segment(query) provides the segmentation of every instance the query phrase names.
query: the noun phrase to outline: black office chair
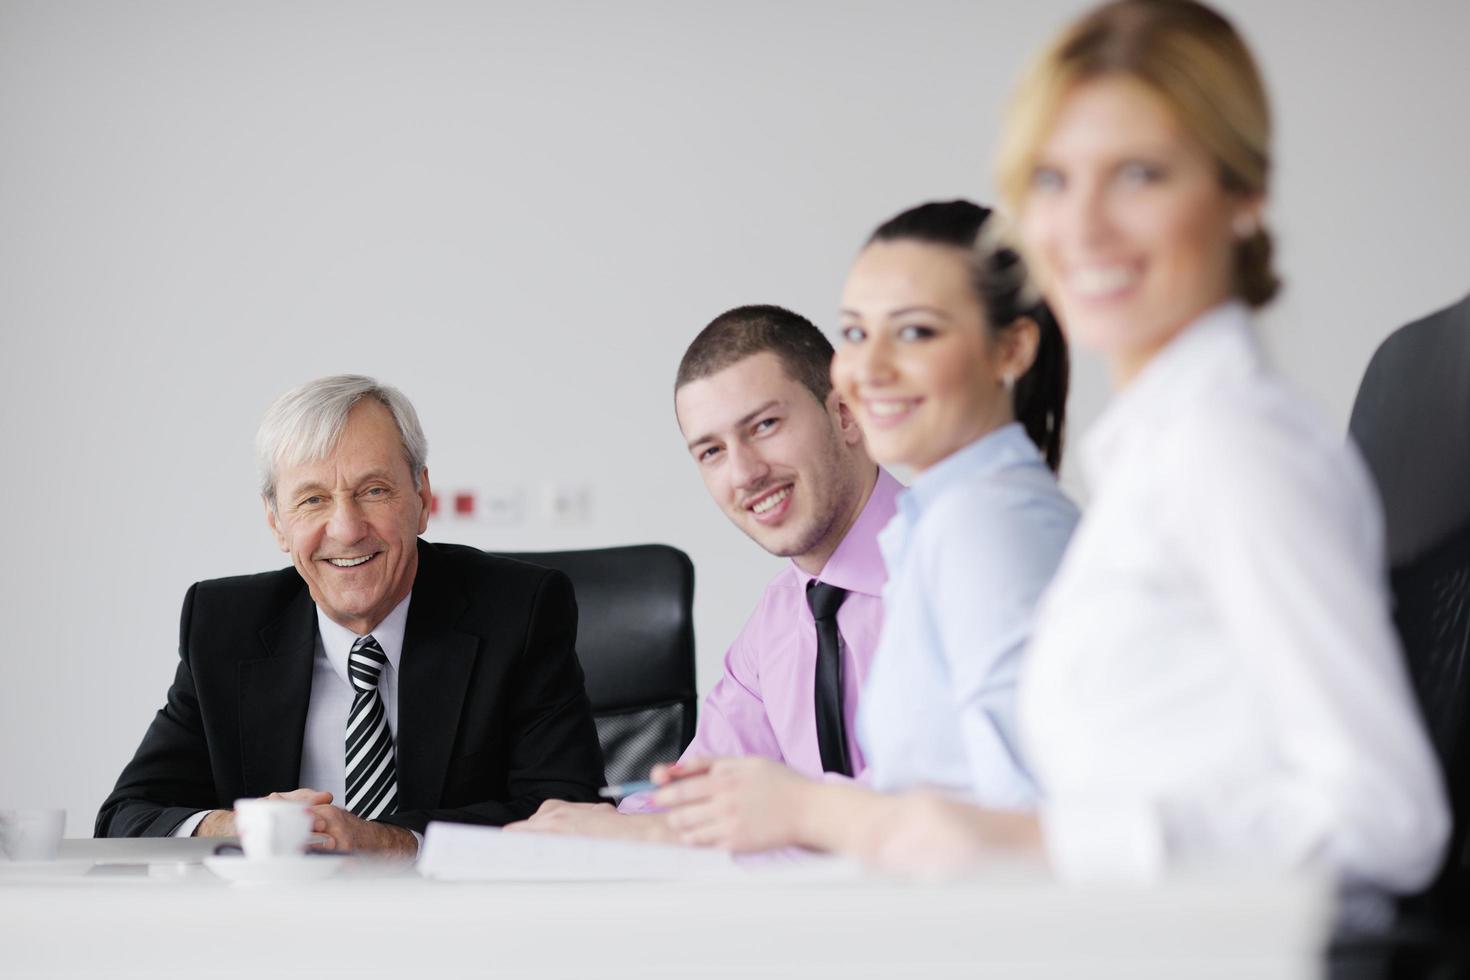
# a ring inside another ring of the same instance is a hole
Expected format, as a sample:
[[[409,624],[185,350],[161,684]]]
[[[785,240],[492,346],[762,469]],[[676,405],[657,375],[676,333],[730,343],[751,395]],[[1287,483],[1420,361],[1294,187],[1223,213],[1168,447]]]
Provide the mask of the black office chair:
[[[573,581],[579,612],[577,648],[605,759],[606,778],[610,784],[645,778],[653,763],[674,761],[694,737],[696,700],[693,621],[693,564],[685,553],[667,545],[638,545],[589,550],[506,554],[512,558],[563,571]]]
[[[1459,976],[1470,967],[1470,957],[1459,934],[1470,908],[1470,731],[1466,723],[1470,708],[1470,296],[1455,305],[1396,331],[1378,348],[1366,371],[1351,415],[1350,430],[1376,480],[1384,505],[1396,623],[1428,731],[1445,773],[1455,817],[1451,843],[1442,872],[1425,894],[1404,904],[1390,976]]]

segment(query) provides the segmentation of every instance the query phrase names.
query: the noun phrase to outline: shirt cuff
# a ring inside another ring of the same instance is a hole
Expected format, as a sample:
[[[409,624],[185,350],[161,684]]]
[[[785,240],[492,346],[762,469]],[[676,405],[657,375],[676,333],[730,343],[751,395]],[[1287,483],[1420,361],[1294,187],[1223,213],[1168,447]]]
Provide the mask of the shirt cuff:
[[[197,812],[188,817],[173,830],[170,836],[177,838],[185,838],[193,836],[194,831],[207,815],[213,811],[206,810]]]
[[[1049,863],[1060,879],[1075,883],[1099,881],[1146,882],[1160,877],[1166,863],[1166,850],[1162,825],[1153,807],[1146,803],[1133,804],[1109,801],[1076,801],[1066,803],[1048,802],[1040,808],[1040,819]]]

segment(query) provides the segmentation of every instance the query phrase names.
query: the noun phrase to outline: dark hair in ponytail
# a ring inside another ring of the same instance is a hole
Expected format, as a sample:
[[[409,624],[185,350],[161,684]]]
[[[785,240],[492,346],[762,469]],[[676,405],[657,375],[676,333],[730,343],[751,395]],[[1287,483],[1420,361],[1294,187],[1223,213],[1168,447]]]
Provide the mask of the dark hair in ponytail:
[[[1069,354],[1055,317],[1031,284],[1022,257],[994,234],[997,220],[992,210],[965,200],[927,203],[907,210],[883,223],[870,236],[869,242],[907,240],[956,247],[970,253],[971,283],[992,331],[1001,331],[1022,317],[1030,317],[1039,328],[1038,348],[1031,368],[1014,384],[1013,412],[1054,472],[1060,467],[1069,377]]]

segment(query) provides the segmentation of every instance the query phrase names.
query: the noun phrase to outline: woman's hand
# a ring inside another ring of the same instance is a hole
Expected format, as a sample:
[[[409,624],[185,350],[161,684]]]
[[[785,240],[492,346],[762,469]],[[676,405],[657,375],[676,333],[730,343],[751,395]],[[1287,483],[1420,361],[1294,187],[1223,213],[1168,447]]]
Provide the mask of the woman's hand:
[[[668,823],[684,843],[741,852],[757,851],[801,844],[803,809],[808,791],[820,785],[773,761],[759,757],[692,759],[670,766],[655,767],[651,778],[662,787],[654,792],[653,802],[667,809]]]

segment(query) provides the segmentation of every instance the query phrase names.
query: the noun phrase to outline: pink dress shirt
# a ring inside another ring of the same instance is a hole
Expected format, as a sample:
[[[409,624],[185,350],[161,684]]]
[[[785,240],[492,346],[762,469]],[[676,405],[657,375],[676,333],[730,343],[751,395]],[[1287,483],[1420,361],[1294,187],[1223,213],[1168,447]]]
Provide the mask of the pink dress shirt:
[[[806,585],[812,578],[792,563],[768,584],[754,613],[726,652],[723,674],[703,703],[694,737],[682,757],[761,756],[782,762],[808,777],[820,778],[823,772],[816,732],[814,689],[817,646],[815,623],[806,599]],[[842,657],[844,722],[855,775],[860,777],[866,767],[855,729],[858,703],[881,633],[883,613],[881,596],[887,575],[876,537],[896,512],[896,496],[904,487],[880,468],[874,489],[861,513],[816,579],[850,592],[837,615]],[[646,793],[626,798],[618,808],[625,813],[656,810]]]

